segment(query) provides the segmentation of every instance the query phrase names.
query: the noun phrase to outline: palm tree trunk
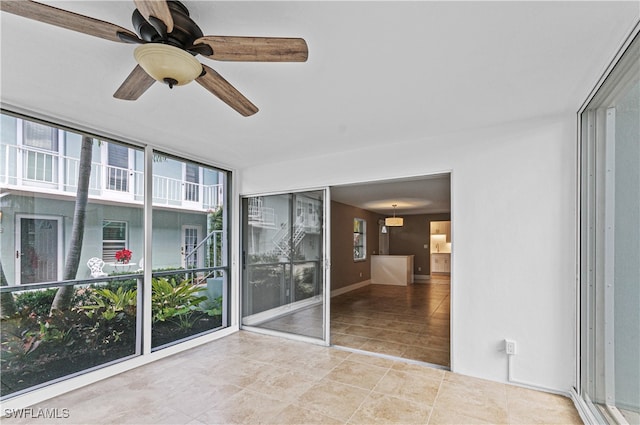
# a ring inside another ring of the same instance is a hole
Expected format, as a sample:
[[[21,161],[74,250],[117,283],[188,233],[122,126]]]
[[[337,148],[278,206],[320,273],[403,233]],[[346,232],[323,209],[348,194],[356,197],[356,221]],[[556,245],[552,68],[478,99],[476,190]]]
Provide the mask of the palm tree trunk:
[[[0,317],[4,317],[11,316],[16,313],[16,309],[13,294],[9,292],[5,293],[0,293]],[[4,273],[1,261],[0,262],[0,286],[9,286]]]
[[[63,280],[76,280],[82,249],[87,205],[88,201],[88,192],[91,173],[93,138],[84,135],[82,142],[79,163],[79,170],[77,190],[74,213],[73,225],[68,253],[67,253],[63,275]],[[51,312],[58,310],[64,310],[69,309],[74,292],[74,287],[71,285],[59,287],[52,303]]]

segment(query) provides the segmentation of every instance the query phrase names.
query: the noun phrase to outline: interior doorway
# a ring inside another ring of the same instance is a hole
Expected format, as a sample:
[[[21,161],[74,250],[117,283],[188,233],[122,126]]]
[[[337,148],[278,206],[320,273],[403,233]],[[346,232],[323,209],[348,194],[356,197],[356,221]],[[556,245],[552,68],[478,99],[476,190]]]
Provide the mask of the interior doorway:
[[[331,280],[332,284],[331,311],[331,343],[338,346],[425,362],[444,368],[450,368],[451,278],[451,201],[451,173],[442,174],[387,181],[380,181],[332,187],[331,220]],[[372,265],[386,255],[396,257],[411,257],[413,263],[406,283],[372,280]],[[349,227],[354,219],[367,220],[366,258],[360,261],[354,260],[343,246],[349,245]],[[433,252],[431,224],[435,222],[449,222],[449,227],[439,235]],[[395,215],[403,219],[403,226],[385,226],[385,219],[392,216],[395,209]],[[446,255],[446,264],[440,264]],[[433,260],[438,260],[435,268]]]

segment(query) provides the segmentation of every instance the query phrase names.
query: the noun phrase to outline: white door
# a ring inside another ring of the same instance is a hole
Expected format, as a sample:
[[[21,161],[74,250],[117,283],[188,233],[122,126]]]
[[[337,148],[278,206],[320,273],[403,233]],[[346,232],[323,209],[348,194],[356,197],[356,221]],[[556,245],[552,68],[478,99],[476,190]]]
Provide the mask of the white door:
[[[16,284],[50,282],[62,279],[62,263],[63,259],[62,252],[62,221],[59,217],[41,216],[30,216],[18,215],[16,219],[16,250],[15,254],[16,262]]]
[[[202,248],[199,244],[201,239],[201,226],[186,225],[182,227],[182,256],[183,260],[182,264],[184,268],[195,268],[202,267],[201,255]]]

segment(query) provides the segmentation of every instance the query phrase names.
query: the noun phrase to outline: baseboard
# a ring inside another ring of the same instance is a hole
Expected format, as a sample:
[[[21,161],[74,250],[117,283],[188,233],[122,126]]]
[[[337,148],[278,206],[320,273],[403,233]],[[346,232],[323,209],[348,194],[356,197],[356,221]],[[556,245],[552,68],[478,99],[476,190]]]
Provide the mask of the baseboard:
[[[344,294],[357,289],[367,286],[371,284],[371,280],[370,279],[363,281],[359,282],[331,291],[331,297],[333,297]]]
[[[414,282],[417,281],[423,282],[431,280],[430,279],[430,275],[422,275],[414,274]]]

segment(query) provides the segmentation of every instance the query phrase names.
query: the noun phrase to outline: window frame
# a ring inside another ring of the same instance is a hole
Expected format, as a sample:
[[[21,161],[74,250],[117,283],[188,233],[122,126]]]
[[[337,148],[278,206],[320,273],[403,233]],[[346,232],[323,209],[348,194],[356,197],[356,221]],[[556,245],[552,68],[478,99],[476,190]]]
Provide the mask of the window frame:
[[[580,409],[593,423],[622,423],[626,421],[618,409],[616,401],[615,380],[617,376],[612,373],[616,368],[614,333],[615,307],[613,293],[615,251],[614,238],[616,222],[614,217],[615,207],[615,114],[614,101],[632,84],[636,84],[640,69],[640,24],[634,30],[608,69],[578,112],[578,156],[579,160],[578,191],[578,265],[579,280],[577,299],[579,307],[577,316],[578,334],[576,349],[578,353],[576,390]]]
[[[366,225],[367,223],[365,219],[354,217],[353,224],[353,258],[354,262],[359,262],[367,260],[367,248]],[[360,250],[360,256],[356,255],[358,247]]]

